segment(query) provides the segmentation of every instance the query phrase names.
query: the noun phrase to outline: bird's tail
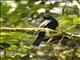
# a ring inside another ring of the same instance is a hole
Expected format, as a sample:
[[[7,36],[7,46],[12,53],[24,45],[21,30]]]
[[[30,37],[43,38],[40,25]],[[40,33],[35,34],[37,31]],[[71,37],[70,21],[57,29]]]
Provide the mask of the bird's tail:
[[[33,45],[38,46],[39,46],[41,42],[45,36],[45,32],[39,32],[37,37],[33,43]]]

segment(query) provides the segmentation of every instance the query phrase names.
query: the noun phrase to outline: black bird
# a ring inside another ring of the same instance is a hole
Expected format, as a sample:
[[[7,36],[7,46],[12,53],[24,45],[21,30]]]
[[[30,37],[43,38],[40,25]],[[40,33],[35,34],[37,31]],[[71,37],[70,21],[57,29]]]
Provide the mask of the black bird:
[[[40,26],[40,27],[47,28],[54,30],[55,30],[58,25],[58,23],[56,19],[52,16],[45,16],[47,15],[43,16],[43,17],[45,21],[43,21],[43,22]],[[33,45],[38,46],[40,45],[41,41],[44,41],[45,33],[47,32],[39,32],[37,37],[33,43]]]

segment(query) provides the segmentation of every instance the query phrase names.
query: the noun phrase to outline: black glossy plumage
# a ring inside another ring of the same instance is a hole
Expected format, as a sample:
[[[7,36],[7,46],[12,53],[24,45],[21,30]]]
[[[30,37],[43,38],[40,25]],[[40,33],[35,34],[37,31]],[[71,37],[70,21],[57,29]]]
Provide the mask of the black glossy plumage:
[[[43,16],[43,17],[45,21],[39,26],[41,27],[48,28],[54,30],[55,30],[58,25],[58,23],[54,17],[50,16]],[[46,32],[39,32],[37,37],[34,42],[33,45],[38,46],[40,45],[41,41],[44,41],[45,33]]]

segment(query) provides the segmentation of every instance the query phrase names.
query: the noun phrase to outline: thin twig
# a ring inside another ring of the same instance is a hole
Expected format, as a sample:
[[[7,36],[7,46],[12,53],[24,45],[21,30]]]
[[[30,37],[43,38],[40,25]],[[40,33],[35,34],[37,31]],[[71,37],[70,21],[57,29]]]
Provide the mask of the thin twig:
[[[64,35],[63,35],[59,42],[57,46],[59,46],[64,38],[66,36]]]
[[[74,25],[70,27],[65,30],[66,31],[71,29],[72,28],[76,27],[76,25]]]

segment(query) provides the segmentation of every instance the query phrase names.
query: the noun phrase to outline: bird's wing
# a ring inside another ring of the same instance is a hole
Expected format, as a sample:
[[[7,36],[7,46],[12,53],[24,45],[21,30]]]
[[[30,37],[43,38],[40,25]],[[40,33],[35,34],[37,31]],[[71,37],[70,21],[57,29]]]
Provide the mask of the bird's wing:
[[[49,20],[45,20],[44,22],[40,24],[40,27],[44,27],[51,21]]]

